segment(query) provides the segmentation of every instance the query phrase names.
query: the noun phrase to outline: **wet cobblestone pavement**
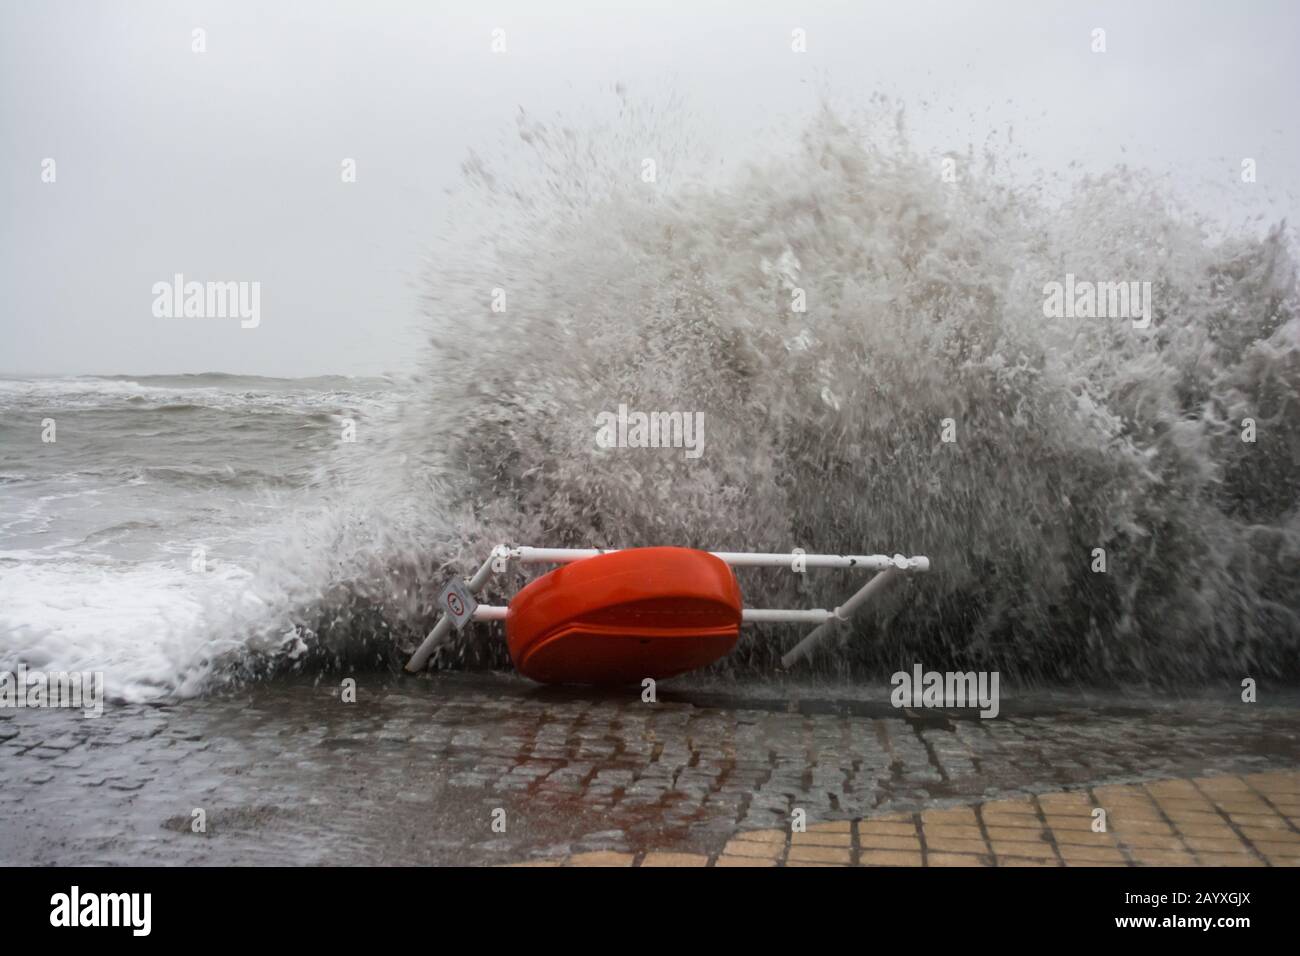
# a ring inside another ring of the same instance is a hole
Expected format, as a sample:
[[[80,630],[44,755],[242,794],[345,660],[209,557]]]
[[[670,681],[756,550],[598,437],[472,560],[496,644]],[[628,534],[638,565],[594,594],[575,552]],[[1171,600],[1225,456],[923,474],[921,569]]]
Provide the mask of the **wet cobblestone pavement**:
[[[338,682],[268,684],[230,695],[163,705],[110,705],[98,720],[63,710],[0,710],[0,864],[244,863],[248,864],[487,863],[566,859],[582,853],[716,855],[740,832],[787,827],[796,808],[811,825],[1139,781],[1290,770],[1300,767],[1300,702],[1243,705],[1232,695],[1155,703],[1063,693],[1004,698],[1000,716],[984,721],[971,711],[905,711],[847,688],[764,685],[750,688],[661,685],[657,704],[642,703],[638,688],[617,694],[545,689],[513,677],[481,674],[412,679],[358,674],[356,703],[342,702]],[[207,831],[193,832],[194,810],[203,810]]]

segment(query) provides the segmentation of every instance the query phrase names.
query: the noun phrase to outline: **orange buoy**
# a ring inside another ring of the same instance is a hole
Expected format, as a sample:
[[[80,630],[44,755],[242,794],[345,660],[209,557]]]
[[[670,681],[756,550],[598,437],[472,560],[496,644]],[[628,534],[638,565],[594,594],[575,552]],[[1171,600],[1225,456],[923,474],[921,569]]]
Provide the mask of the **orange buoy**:
[[[675,547],[650,547],[608,553],[567,564],[531,582],[509,602],[505,623],[509,653],[519,672],[538,682],[600,684],[639,682],[645,678],[667,678],[711,663],[731,651],[738,639],[742,613],[741,589],[729,565],[709,552]]]

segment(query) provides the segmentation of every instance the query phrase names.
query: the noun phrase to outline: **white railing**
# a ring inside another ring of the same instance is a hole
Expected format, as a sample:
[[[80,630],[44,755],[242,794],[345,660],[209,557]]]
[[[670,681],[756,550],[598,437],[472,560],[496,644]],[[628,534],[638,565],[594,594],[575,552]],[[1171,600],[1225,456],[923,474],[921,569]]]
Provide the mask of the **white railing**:
[[[918,556],[804,554],[796,551],[789,553],[710,552],[731,567],[787,567],[792,570],[837,568],[874,571],[878,572],[843,603],[834,609],[742,609],[742,623],[809,623],[819,625],[781,659],[785,668],[806,656],[840,624],[848,621],[861,606],[900,574],[930,570],[929,558]],[[496,547],[465,586],[471,595],[479,594],[494,574],[506,571],[511,560],[523,564],[567,564],[619,550],[513,547],[503,545]],[[444,613],[405,666],[410,673],[419,672],[451,631],[452,615]],[[503,621],[508,608],[499,606],[477,605],[470,616],[473,621]]]

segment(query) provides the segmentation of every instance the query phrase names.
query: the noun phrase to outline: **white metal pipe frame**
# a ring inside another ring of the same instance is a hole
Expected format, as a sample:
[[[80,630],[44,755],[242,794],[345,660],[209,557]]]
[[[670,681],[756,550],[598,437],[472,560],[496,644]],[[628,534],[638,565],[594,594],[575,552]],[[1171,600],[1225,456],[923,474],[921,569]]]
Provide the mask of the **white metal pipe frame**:
[[[798,623],[819,625],[781,660],[785,667],[810,654],[839,624],[846,623],[857,610],[898,576],[904,573],[929,571],[930,563],[928,557],[895,555],[810,554],[796,550],[786,553],[732,552],[709,552],[733,568],[784,567],[796,572],[818,569],[851,569],[877,572],[842,604],[833,609],[772,609],[746,608],[742,610],[742,623]],[[521,564],[566,564],[605,554],[614,553],[620,549],[590,549],[515,547],[501,545],[496,547],[466,584],[465,589],[471,595],[479,594],[495,574],[505,572],[512,561]],[[452,614],[444,613],[405,666],[412,674],[423,669],[438,646],[446,639],[452,628]],[[469,620],[487,622],[505,620],[507,607],[478,604],[469,616]]]

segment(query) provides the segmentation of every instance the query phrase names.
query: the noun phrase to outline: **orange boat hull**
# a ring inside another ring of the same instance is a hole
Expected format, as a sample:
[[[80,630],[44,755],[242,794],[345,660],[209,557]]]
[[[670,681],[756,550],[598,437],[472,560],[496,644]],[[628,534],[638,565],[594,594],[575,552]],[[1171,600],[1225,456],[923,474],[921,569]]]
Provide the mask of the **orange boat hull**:
[[[738,641],[742,612],[740,588],[731,567],[707,552],[674,547],[655,547],[620,551],[585,559],[561,567],[531,582],[509,603],[505,623],[509,651],[516,668],[527,677],[545,683],[615,684],[670,677],[708,665],[730,652]]]

